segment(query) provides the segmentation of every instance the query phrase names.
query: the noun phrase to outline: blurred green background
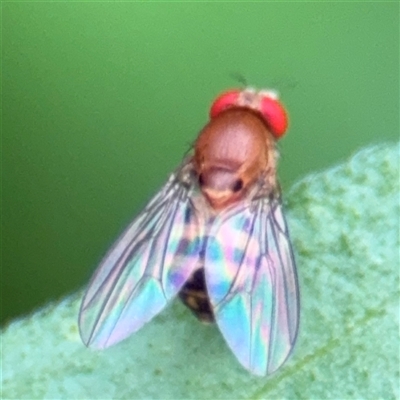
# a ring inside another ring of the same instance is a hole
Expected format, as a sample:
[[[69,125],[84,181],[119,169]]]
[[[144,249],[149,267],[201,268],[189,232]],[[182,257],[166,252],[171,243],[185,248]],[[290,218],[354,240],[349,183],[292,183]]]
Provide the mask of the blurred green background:
[[[2,4],[2,190],[2,323],[83,286],[104,253],[118,234],[159,187],[173,168],[177,165],[207,119],[208,105],[220,91],[240,85],[231,75],[243,75],[252,86],[277,88],[289,111],[291,122],[289,135],[281,141],[280,177],[284,189],[309,172],[325,168],[342,160],[364,145],[398,138],[399,110],[399,3],[393,3],[150,3],[82,3],[9,3]]]

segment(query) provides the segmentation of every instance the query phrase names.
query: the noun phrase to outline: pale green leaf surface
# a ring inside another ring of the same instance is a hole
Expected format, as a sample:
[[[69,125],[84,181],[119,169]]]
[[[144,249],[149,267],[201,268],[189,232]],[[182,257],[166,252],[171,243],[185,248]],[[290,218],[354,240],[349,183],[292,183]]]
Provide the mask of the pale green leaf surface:
[[[178,301],[129,339],[105,351],[92,351],[84,347],[80,340],[76,322],[81,293],[45,308],[29,317],[11,323],[2,333],[2,399],[118,399],[252,399],[297,398],[320,399],[399,398],[399,351],[398,330],[399,308],[399,144],[385,144],[364,149],[345,163],[324,172],[308,176],[286,193],[288,222],[296,251],[301,289],[301,322],[299,338],[294,353],[285,366],[270,378],[253,377],[241,367],[230,352],[216,327],[201,325]]]

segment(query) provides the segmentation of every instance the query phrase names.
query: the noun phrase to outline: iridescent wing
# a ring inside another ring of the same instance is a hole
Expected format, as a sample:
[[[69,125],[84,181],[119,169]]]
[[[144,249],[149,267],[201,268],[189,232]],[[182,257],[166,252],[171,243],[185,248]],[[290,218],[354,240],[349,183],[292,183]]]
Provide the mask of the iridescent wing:
[[[299,314],[299,296],[296,269],[286,224],[279,198],[273,199],[263,198],[246,205],[241,205],[231,208],[216,218],[208,234],[204,262],[207,288],[217,324],[230,348],[243,366],[254,374],[263,376],[274,372],[284,363],[293,348],[298,330]]]
[[[119,238],[100,264],[89,285],[81,305],[79,320],[80,333],[83,341],[89,347],[104,348],[119,342],[140,328],[162,310],[177,293],[196,267],[202,236],[198,231],[199,227],[191,200],[191,196],[194,189],[193,185],[186,185],[181,182],[176,174],[172,174],[167,183]]]

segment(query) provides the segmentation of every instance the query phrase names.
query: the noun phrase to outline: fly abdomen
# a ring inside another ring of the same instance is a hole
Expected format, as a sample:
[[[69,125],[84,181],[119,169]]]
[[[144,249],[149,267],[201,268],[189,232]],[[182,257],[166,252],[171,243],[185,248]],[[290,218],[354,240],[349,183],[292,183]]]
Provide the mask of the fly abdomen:
[[[205,280],[204,268],[199,268],[201,269],[197,269],[187,281],[179,293],[179,296],[184,305],[188,307],[200,321],[208,323],[214,322],[214,316],[211,304],[208,297]]]

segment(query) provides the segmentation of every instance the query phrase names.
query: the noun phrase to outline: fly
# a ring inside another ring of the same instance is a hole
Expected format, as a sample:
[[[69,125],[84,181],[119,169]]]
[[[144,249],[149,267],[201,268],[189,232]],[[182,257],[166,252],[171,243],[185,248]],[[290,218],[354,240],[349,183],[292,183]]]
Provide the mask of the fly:
[[[246,89],[228,91],[220,95],[211,106],[210,119],[197,137],[192,152],[170,176],[167,182],[117,240],[101,262],[90,282],[82,302],[79,317],[80,334],[84,343],[93,348],[106,348],[126,338],[163,310],[172,299],[178,295],[200,320],[217,324],[226,342],[240,363],[253,374],[263,376],[273,373],[286,361],[294,346],[299,325],[299,292],[295,262],[283,209],[281,194],[276,175],[277,154],[276,142],[287,130],[287,115],[275,92]]]

